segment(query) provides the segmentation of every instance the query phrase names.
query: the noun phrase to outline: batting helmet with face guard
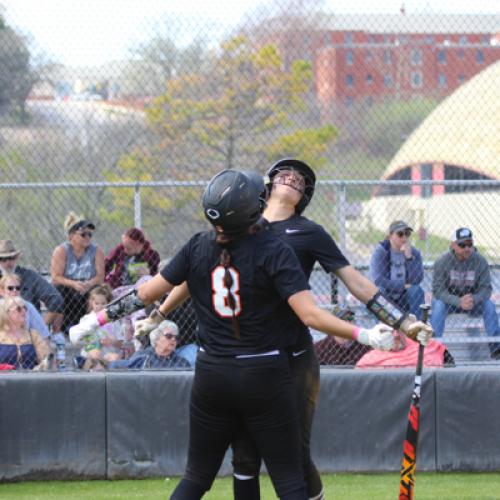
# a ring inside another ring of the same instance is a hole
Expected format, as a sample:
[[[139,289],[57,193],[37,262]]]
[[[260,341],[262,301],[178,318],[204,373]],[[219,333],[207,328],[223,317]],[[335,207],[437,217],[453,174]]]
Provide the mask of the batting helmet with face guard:
[[[301,214],[312,199],[315,189],[316,177],[312,169],[305,162],[291,158],[286,158],[278,161],[268,170],[264,178],[264,182],[266,186],[267,195],[269,198],[272,189],[273,179],[280,171],[289,170],[294,170],[300,173],[304,177],[305,183],[304,191],[301,199],[296,206],[295,210],[297,214]]]
[[[265,188],[262,176],[254,172],[249,171],[245,172],[228,169],[220,172],[213,177],[206,188],[202,200],[205,217],[212,225],[221,228],[223,233],[230,235],[238,235],[244,233],[250,226],[258,221],[265,206]]]

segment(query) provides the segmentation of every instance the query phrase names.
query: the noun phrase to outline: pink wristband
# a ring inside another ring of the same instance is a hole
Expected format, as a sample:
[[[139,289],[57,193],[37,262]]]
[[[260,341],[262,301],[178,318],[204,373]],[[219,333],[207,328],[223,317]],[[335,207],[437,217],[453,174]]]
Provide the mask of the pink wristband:
[[[355,326],[355,327],[352,334],[353,340],[357,340],[358,339],[361,328],[357,326]]]
[[[108,321],[108,320],[105,309],[102,310],[96,313],[97,320],[100,326],[101,326],[105,325]]]

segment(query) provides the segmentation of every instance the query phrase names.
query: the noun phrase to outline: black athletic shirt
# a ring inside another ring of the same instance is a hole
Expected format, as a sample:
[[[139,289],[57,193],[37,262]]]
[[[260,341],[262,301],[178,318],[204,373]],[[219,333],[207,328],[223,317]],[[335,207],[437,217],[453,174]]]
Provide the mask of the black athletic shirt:
[[[223,284],[224,269],[220,264],[221,246],[216,245],[214,231],[196,234],[161,271],[161,275],[174,286],[187,281],[199,321],[199,339],[201,347],[211,355],[228,356],[262,353],[286,347],[290,341],[288,329],[290,310],[286,301],[290,296],[300,291],[307,290],[308,286],[293,250],[269,231],[265,231],[240,238],[226,246],[231,256],[230,267],[234,283],[232,289],[238,303],[241,339],[236,338],[233,327],[231,310],[227,302],[227,290]]]
[[[269,229],[282,240],[291,246],[298,258],[307,281],[309,281],[315,262],[319,263],[326,272],[333,272],[350,264],[332,238],[322,226],[300,215],[295,214],[286,220],[272,222],[268,224]],[[290,313],[293,320],[290,328],[297,329],[297,335],[288,337],[291,339],[295,338],[290,348],[293,352],[297,352],[311,346],[312,340],[308,329],[296,316],[290,308]]]

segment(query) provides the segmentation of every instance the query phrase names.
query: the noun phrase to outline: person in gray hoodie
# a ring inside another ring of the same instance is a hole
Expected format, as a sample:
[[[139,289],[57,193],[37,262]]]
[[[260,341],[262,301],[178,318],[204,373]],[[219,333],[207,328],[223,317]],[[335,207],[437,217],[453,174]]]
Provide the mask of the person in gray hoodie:
[[[489,266],[485,258],[478,252],[473,243],[473,234],[469,228],[461,227],[453,232],[451,240],[450,251],[445,253],[435,262],[432,289],[433,294],[431,318],[430,320],[436,337],[442,337],[447,315],[454,312],[463,313],[473,316],[482,315],[487,336],[496,336],[500,334],[498,318],[495,305],[490,299],[492,292],[491,278]],[[491,358],[500,359],[500,344],[490,344]]]

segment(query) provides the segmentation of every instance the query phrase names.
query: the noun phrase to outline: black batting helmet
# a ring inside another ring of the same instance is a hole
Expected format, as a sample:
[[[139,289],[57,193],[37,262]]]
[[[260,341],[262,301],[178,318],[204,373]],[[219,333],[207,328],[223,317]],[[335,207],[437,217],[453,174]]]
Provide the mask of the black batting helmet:
[[[291,158],[286,158],[278,161],[268,170],[264,178],[264,182],[266,186],[267,196],[270,196],[274,176],[281,171],[290,169],[298,171],[304,178],[305,182],[305,187],[303,195],[301,199],[295,208],[296,213],[301,214],[312,199],[315,189],[316,177],[313,170],[303,161]]]
[[[220,172],[212,178],[205,190],[202,201],[205,217],[214,226],[220,226],[226,235],[237,235],[245,232],[247,228],[258,221],[265,206],[265,188],[262,176],[253,171],[244,172],[228,169]]]

